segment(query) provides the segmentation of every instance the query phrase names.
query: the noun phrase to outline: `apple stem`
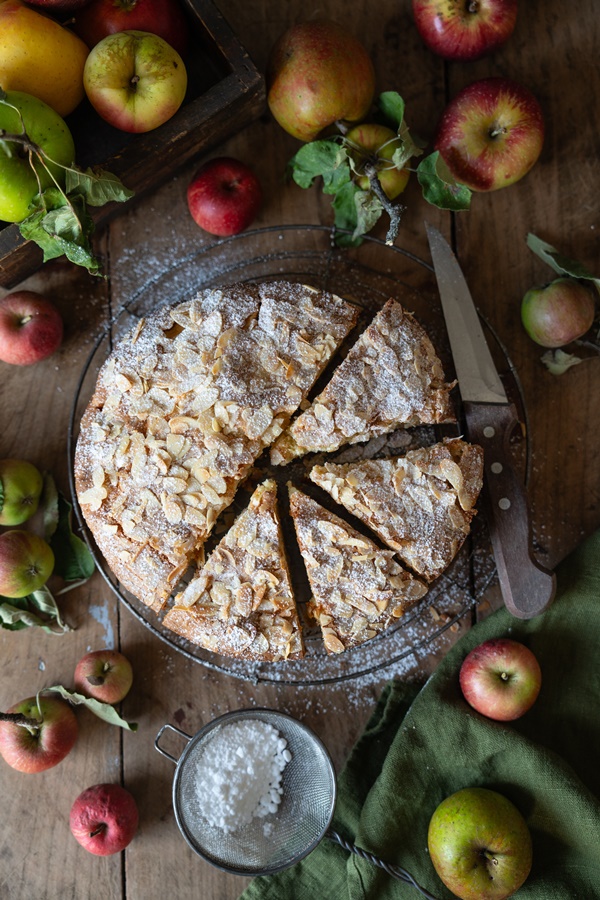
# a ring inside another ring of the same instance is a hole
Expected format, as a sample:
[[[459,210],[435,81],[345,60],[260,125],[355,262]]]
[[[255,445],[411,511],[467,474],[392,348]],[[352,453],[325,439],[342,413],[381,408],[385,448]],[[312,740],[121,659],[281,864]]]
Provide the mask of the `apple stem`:
[[[98,835],[103,833],[106,829],[106,827],[105,823],[100,823],[95,830],[94,830],[89,833],[89,837],[93,837],[98,836]]]
[[[495,126],[489,130],[489,136],[493,141],[498,137],[507,133],[507,128],[502,126]]]
[[[470,0],[470,1],[467,5],[467,12],[472,13],[477,13],[479,10],[479,4],[478,0]]]
[[[381,185],[375,166],[370,163],[365,165],[365,173],[369,179],[369,184],[372,191],[379,200],[390,219],[390,223],[386,237],[385,243],[388,245],[393,245],[398,235],[401,217],[406,208],[403,204],[391,201],[387,196]]]

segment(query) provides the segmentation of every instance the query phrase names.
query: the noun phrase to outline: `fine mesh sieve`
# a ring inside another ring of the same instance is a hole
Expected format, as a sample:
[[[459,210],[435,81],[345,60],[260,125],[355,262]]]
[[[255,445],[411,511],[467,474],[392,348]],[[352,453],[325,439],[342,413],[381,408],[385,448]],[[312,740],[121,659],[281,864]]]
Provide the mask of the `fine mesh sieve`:
[[[193,736],[170,724],[163,725],[155,738],[155,747],[163,755],[176,764],[172,795],[176,821],[188,845],[199,855],[212,864],[230,873],[249,876],[269,875],[290,867],[306,856],[326,837],[350,852],[380,867],[392,876],[416,889],[426,900],[437,900],[418,884],[411,874],[401,867],[389,864],[345,839],[329,827],[333,816],[337,792],[335,772],[328,751],[318,737],[306,726],[287,714],[270,709],[254,708],[229,712],[208,723]],[[286,741],[292,757],[282,772],[282,798],[276,812],[265,818],[256,817],[230,833],[209,823],[202,812],[202,759],[208,744],[222,726],[244,720],[262,722],[272,726]],[[178,759],[160,746],[160,740],[167,728],[189,742]]]
[[[302,723],[283,713],[265,709],[247,709],[228,713],[210,722],[192,737],[171,725],[165,725],[158,734],[154,745],[158,750],[177,764],[173,786],[173,804],[177,822],[186,840],[193,850],[213,864],[230,872],[245,875],[271,874],[290,866],[308,854],[320,841],[329,827],[334,811],[336,796],[335,772],[328,752],[319,739]],[[201,788],[202,780],[202,758],[208,743],[223,725],[244,720],[260,721],[273,726],[286,741],[292,757],[282,772],[282,798],[276,813],[264,818],[254,817],[250,823],[230,832],[209,824],[202,814]],[[165,728],[173,730],[190,741],[177,761],[158,745]]]

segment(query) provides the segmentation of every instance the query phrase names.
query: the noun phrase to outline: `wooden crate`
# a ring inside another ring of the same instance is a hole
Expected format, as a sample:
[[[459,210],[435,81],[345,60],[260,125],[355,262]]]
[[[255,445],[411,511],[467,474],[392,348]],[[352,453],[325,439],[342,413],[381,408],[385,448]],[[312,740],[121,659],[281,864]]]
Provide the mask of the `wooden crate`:
[[[192,33],[196,35],[185,60],[188,73],[188,89],[184,103],[176,115],[157,129],[142,135],[131,135],[110,126],[99,117],[86,99],[66,120],[73,134],[77,151],[77,164],[82,168],[97,165],[117,174],[128,188],[136,192],[129,202],[89,209],[97,228],[121,212],[143,194],[165,181],[185,162],[217,145],[259,116],[265,108],[264,80],[231,28],[210,0],[182,0],[189,18]],[[11,288],[42,266],[42,252],[36,244],[23,238],[16,224],[5,224],[0,230],[0,287]]]

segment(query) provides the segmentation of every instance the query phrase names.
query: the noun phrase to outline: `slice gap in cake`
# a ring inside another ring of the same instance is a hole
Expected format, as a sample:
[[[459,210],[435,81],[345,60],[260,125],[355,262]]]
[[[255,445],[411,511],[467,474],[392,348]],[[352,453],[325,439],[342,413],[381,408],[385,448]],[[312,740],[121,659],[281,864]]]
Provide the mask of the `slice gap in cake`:
[[[366,537],[304,493],[290,485],[290,512],[295,526],[298,543],[306,568],[312,594],[307,610],[320,626],[327,654],[337,654],[368,641],[398,621],[413,604],[427,593],[426,585],[409,573],[395,560],[393,551],[380,549],[373,541]]]
[[[211,554],[203,568],[196,573],[184,590],[175,597],[175,604],[164,617],[163,624],[189,641],[215,653],[245,660],[270,662],[299,659],[304,655],[303,641],[285,552],[277,503],[277,487],[274,479],[267,479],[254,490],[248,507],[242,512]]]
[[[441,363],[427,334],[411,313],[405,311],[398,301],[390,299],[354,344],[325,387],[308,408],[297,417],[271,447],[271,462],[278,465],[309,452],[332,452],[344,445],[365,441],[403,427],[455,421],[449,394],[455,383],[446,383]]]
[[[344,465],[328,463],[311,468],[310,478],[377,534],[383,542],[395,550],[402,562],[429,582],[438,577],[452,561],[469,533],[471,520],[476,513],[474,507],[482,486],[483,470],[483,452],[480,447],[456,438],[407,452],[404,456],[385,459],[369,460]]]

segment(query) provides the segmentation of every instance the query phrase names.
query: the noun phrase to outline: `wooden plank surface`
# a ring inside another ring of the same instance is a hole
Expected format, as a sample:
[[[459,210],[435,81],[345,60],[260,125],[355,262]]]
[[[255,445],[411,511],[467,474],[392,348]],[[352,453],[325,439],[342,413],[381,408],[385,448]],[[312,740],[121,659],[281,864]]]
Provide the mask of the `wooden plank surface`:
[[[109,900],[153,900],[168,893],[180,900],[237,898],[246,881],[223,873],[194,856],[178,833],[171,805],[172,766],[152,746],[158,729],[169,720],[192,734],[203,722],[227,710],[253,705],[272,706],[300,717],[324,739],[339,767],[365,723],[383,682],[390,677],[421,678],[431,671],[469,621],[396,666],[375,675],[323,687],[256,685],[204,668],[157,639],[121,604],[98,574],[83,587],[64,596],[63,610],[75,630],[61,638],[28,631],[0,633],[0,709],[56,681],[70,686],[75,663],[87,649],[117,645],[131,658],[135,674],[134,687],[123,705],[123,715],[140,723],[138,734],[124,734],[84,712],[78,713],[81,734],[73,753],[59,766],[42,775],[22,775],[0,764],[3,830],[0,839],[0,897],[15,900],[82,900],[94,894]],[[322,0],[318,12],[347,23],[363,39],[375,62],[379,89],[397,89],[406,99],[409,125],[430,140],[445,101],[471,80],[499,73],[528,84],[541,101],[548,127],[542,159],[522,183],[494,194],[474,196],[471,211],[452,218],[424,204],[413,178],[406,191],[407,207],[399,240],[403,247],[426,260],[425,217],[452,237],[475,299],[514,364],[522,390],[530,455],[528,481],[539,558],[552,567],[600,523],[600,467],[597,463],[595,426],[600,414],[600,362],[595,357],[557,379],[540,364],[541,351],[523,333],[518,312],[521,298],[526,289],[553,276],[524,245],[530,230],[598,272],[598,124],[600,80],[594,52],[600,40],[596,2],[583,0],[570,16],[558,0],[522,2],[517,29],[509,43],[493,57],[468,65],[446,65],[423,49],[415,30],[408,1],[382,0],[378,5],[356,0],[348,21],[348,5],[338,0]],[[66,341],[57,356],[24,370],[0,364],[0,456],[23,457],[54,473],[62,489],[67,491],[67,427],[79,374],[96,337],[117,307],[152,275],[210,242],[188,216],[184,192],[199,160],[187,164],[178,175],[113,222],[98,241],[111,279],[101,282],[64,263],[48,265],[24,285],[47,293],[57,302],[66,323]],[[329,200],[316,189],[305,191],[283,180],[284,165],[299,145],[266,114],[211,154],[232,155],[253,165],[264,187],[265,202],[255,226],[332,222]],[[80,849],[68,831],[68,813],[75,796],[86,787],[100,781],[120,781],[132,791],[140,807],[140,832],[125,853],[101,860]],[[308,10],[303,2],[219,0],[219,8],[243,41],[259,69],[263,72],[271,44],[288,25],[303,18]]]

